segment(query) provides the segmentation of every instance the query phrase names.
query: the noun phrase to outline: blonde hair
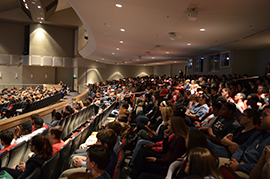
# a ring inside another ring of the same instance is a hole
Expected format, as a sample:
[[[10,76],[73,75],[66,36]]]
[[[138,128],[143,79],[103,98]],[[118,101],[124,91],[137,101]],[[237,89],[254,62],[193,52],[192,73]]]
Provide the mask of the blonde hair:
[[[217,179],[223,179],[222,175],[220,173],[217,168],[216,164],[215,159],[211,153],[207,148],[197,147],[198,148],[191,149],[189,153],[189,175],[196,175],[204,177],[209,175],[212,176]]]
[[[171,107],[163,107],[161,110],[162,120],[164,121],[164,125],[167,125],[167,123],[173,111]]]

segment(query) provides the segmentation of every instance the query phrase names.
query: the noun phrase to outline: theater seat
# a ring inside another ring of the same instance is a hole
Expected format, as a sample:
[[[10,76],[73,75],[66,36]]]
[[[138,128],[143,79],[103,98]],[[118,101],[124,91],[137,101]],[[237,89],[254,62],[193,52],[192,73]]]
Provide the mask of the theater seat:
[[[114,174],[112,178],[113,179],[121,179],[121,174],[123,167],[123,166],[125,162],[125,152],[122,150],[120,150],[118,154],[118,162],[115,168]]]
[[[25,153],[27,146],[27,142],[25,141],[23,142],[22,142],[15,146],[11,148],[10,152],[9,159],[8,167],[10,168],[14,166],[14,165],[18,165],[22,157]]]
[[[221,166],[219,169],[220,172],[224,178],[225,179],[240,179],[240,177],[233,171],[229,168],[225,166]]]
[[[9,151],[5,150],[7,151],[4,151],[4,152],[0,154],[0,160],[1,164],[0,162],[0,167],[6,167],[9,161]]]
[[[60,155],[58,151],[57,153],[48,160],[44,162],[44,164],[42,165],[39,179],[51,179],[54,173],[54,171],[58,169],[57,165]]]

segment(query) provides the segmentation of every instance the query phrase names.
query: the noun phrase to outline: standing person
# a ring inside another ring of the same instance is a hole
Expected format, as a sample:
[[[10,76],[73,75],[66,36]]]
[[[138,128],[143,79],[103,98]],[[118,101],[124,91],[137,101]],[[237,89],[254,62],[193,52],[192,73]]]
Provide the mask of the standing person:
[[[184,76],[183,73],[183,71],[181,70],[179,70],[179,76],[180,78]]]
[[[267,66],[265,70],[265,74],[263,75],[267,76],[270,72],[270,63],[267,63]]]
[[[36,168],[41,168],[44,162],[52,157],[53,153],[52,145],[49,139],[46,137],[39,135],[36,136],[34,136],[30,142],[30,150],[36,154],[32,156],[26,163],[22,162],[20,162],[20,164],[14,169],[4,167],[4,168],[1,169],[4,170],[8,172],[14,179],[23,179],[30,175]]]

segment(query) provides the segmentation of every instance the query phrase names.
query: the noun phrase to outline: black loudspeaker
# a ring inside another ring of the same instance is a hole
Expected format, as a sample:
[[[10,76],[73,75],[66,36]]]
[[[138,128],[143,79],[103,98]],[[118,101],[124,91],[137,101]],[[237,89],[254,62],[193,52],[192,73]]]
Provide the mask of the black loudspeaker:
[[[24,36],[24,48],[23,55],[29,55],[30,40],[30,25],[28,24],[25,25]]]

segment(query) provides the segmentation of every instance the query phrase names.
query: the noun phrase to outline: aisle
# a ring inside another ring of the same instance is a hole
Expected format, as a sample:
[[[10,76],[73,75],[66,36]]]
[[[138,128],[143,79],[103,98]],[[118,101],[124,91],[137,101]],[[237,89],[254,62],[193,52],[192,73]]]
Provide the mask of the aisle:
[[[68,101],[71,106],[72,106],[72,98],[79,95],[79,93],[75,92],[71,92],[65,96],[64,97],[61,101]]]

